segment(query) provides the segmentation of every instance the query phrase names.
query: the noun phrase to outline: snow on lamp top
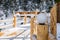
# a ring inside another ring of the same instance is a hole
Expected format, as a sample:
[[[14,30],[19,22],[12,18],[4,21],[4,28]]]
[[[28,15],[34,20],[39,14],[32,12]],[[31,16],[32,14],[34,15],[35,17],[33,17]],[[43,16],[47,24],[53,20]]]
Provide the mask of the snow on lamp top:
[[[17,12],[14,16],[18,18],[20,18],[20,14]]]
[[[47,17],[46,12],[44,9],[40,14],[37,15],[37,23],[45,23],[47,21]]]

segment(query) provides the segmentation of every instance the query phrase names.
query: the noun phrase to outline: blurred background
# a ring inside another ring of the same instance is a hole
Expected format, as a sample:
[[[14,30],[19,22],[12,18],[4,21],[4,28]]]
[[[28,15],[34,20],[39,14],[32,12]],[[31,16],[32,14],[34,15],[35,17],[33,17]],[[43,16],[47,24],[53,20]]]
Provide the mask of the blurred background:
[[[2,14],[6,15],[4,16],[6,17],[10,17],[13,13],[14,10],[15,12],[17,11],[21,12],[19,11],[35,11],[37,9],[40,11],[44,10],[44,9],[48,12],[50,12],[50,10],[55,3],[60,1],[58,0],[0,0],[0,13],[1,11],[0,16]],[[4,15],[2,15],[2,16],[3,16]]]

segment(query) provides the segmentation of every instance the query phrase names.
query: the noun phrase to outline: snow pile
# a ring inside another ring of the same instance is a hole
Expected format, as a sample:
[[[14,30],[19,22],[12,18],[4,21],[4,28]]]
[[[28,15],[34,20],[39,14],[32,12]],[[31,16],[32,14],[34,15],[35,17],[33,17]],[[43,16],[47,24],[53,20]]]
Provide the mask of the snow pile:
[[[57,23],[57,40],[60,40],[60,23]]]

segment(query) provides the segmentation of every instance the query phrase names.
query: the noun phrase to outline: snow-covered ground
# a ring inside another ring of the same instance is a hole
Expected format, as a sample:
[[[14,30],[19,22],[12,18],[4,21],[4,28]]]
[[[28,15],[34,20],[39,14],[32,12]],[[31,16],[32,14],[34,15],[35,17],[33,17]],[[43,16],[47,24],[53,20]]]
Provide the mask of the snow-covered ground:
[[[29,34],[30,34],[30,23],[29,22],[27,24],[24,25],[24,24],[21,25],[21,23],[23,23],[24,22],[24,20],[17,19],[17,27],[16,28],[13,28],[13,25],[12,25],[13,21],[11,19],[14,19],[11,17],[11,18],[8,18],[4,20],[7,20],[6,22],[2,22],[0,21],[1,23],[0,23],[0,28],[2,28],[2,32],[4,32],[5,31],[7,34],[5,34],[5,35],[10,34],[12,32],[16,30],[18,30],[17,32],[18,32],[17,34],[19,35],[16,35],[15,36],[11,38],[11,36],[10,37],[4,36],[4,35],[2,37],[0,37],[0,40],[30,40],[30,37]],[[20,34],[19,32],[24,32]],[[18,29],[22,29],[22,30],[18,30]],[[9,21],[8,19],[10,19]],[[10,26],[8,26],[9,24]],[[10,33],[8,31],[10,31]],[[11,24],[11,25],[10,24]],[[4,26],[5,26],[5,27]],[[7,26],[7,27],[6,26]],[[23,31],[22,30],[23,30]],[[18,31],[19,31],[19,32]]]
[[[2,38],[4,39],[0,38],[0,40],[30,40],[30,23],[29,22],[26,24],[20,24],[24,22],[23,19],[19,19],[18,17],[17,22],[17,28],[19,28],[23,30],[25,30],[22,34],[15,36],[17,37],[11,38]],[[57,40],[60,40],[60,23],[55,24],[57,25],[57,34],[56,37],[57,35]],[[0,25],[1,26],[3,26],[7,25],[12,24],[13,21],[10,20],[9,23],[7,20],[6,22],[6,23],[1,22]],[[5,29],[1,31],[4,31],[6,28],[8,30],[13,28],[13,26],[8,26],[10,27],[3,28]],[[48,20],[50,24],[50,14],[46,14],[48,15]],[[11,18],[13,17],[9,18],[9,19],[13,19]],[[4,19],[6,20],[8,19]],[[28,18],[28,20],[29,20],[29,19]],[[1,28],[2,27],[0,27],[0,28]],[[15,30],[15,29],[14,28],[14,30]]]

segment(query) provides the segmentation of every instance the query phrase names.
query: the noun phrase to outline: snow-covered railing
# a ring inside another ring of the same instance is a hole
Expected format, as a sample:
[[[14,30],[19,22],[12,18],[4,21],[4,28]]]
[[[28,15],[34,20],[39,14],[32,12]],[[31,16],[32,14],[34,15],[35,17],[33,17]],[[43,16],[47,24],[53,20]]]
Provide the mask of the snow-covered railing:
[[[16,14],[21,14],[19,15],[24,17],[24,24],[28,23],[27,22],[27,17],[30,16],[30,17],[35,16],[40,13],[38,11],[36,15],[36,11],[33,12],[16,12]]]
[[[11,26],[16,27],[18,23],[24,22],[22,23],[25,24],[30,20],[27,20],[27,16],[28,16],[32,17],[32,15],[35,15],[36,17],[36,12],[18,12],[18,13],[23,15],[25,17],[22,19],[25,19],[20,22],[17,21],[18,18],[17,18],[15,14],[14,17],[10,19],[0,20],[1,23],[5,22],[3,23],[7,22],[11,22],[11,24],[6,23],[9,25],[6,25],[0,26],[0,28],[5,28]],[[30,15],[28,14],[31,14],[31,16]],[[27,14],[27,15],[26,16],[26,14]]]

